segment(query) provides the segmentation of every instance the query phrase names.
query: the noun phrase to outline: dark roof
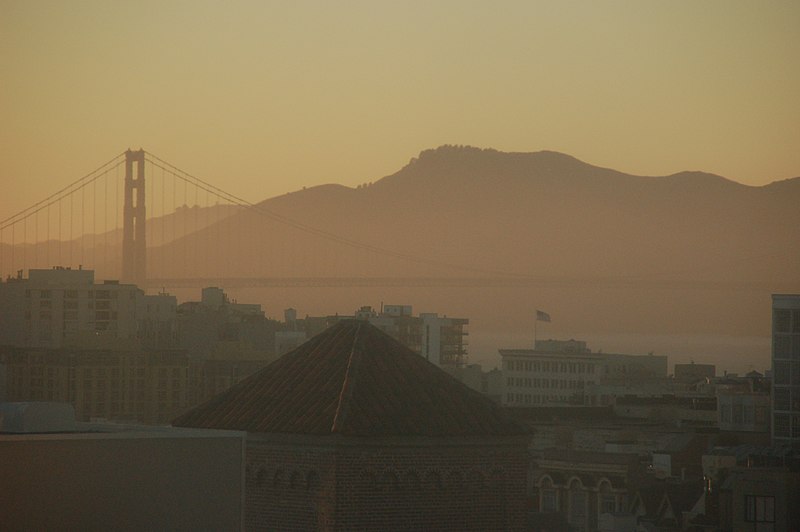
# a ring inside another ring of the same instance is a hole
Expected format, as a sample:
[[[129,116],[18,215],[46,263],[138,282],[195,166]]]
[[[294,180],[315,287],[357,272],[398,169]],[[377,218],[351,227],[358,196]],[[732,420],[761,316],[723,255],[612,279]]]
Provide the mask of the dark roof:
[[[355,436],[480,436],[525,434],[524,429],[510,418],[492,401],[462,384],[437,367],[367,322],[348,320],[340,322],[231,388],[174,420],[173,426],[240,430],[259,433],[336,434]]]

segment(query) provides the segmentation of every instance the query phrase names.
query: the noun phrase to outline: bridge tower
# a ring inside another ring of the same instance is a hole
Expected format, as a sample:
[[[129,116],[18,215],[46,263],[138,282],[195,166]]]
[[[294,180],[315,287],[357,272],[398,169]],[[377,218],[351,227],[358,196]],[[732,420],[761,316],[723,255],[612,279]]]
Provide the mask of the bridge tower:
[[[146,228],[144,150],[133,151],[129,149],[126,152],[123,224],[122,267],[122,281],[130,283],[135,283],[143,289],[146,281],[146,252],[145,229]],[[137,167],[134,174],[134,163]]]

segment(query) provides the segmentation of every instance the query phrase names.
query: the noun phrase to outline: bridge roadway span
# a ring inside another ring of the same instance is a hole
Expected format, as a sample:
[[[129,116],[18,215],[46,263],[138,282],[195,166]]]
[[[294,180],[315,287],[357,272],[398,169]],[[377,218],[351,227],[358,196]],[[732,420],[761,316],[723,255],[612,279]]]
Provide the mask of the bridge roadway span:
[[[584,278],[519,276],[521,277],[214,277],[192,278],[149,278],[145,286],[152,289],[165,288],[192,288],[214,286],[229,288],[289,287],[306,288],[387,287],[435,287],[448,288],[537,287],[628,288],[718,290],[749,291],[773,291],[780,288],[769,282],[749,283],[740,283],[728,281],[698,280],[666,280],[631,278]]]

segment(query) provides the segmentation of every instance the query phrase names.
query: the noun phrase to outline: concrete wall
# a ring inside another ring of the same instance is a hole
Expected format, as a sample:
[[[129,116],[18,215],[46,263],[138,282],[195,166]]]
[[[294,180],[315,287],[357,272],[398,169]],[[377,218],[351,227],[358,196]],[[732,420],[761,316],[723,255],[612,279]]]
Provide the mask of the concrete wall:
[[[0,499],[3,509],[0,513],[0,530],[238,530],[242,528],[243,484],[243,441],[241,437],[133,437],[122,434],[0,435]]]

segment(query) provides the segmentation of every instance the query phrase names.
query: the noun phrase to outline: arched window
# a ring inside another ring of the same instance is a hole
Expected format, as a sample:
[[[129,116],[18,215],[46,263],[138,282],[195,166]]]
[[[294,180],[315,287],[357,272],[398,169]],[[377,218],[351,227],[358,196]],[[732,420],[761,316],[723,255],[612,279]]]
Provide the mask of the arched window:
[[[600,482],[598,488],[598,514],[610,513],[614,513],[618,511],[618,502],[616,494],[612,492],[612,487],[610,481],[604,478]]]
[[[569,507],[568,522],[572,525],[581,530],[585,530],[587,525],[588,501],[588,494],[579,478],[573,478],[569,484]]]
[[[552,480],[548,475],[545,475],[540,478],[539,484],[540,492],[540,503],[539,507],[541,512],[558,512],[558,491],[554,488]]]

